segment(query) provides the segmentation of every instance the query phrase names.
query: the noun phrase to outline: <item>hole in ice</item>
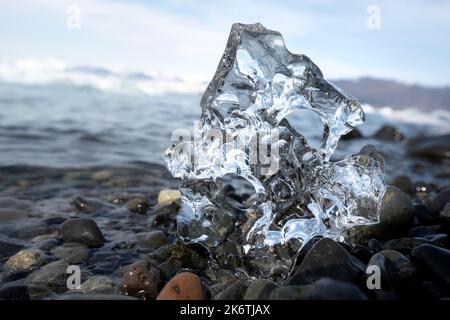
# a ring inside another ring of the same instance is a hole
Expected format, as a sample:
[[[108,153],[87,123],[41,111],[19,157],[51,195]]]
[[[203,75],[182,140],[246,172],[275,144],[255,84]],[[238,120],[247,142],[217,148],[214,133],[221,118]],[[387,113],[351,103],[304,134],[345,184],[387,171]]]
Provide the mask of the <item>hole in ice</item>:
[[[319,115],[315,112],[310,110],[304,109],[299,109],[289,114],[286,118],[294,129],[302,134],[306,138],[308,143],[312,148],[319,149],[321,145],[322,141],[323,129],[323,124],[321,119]]]

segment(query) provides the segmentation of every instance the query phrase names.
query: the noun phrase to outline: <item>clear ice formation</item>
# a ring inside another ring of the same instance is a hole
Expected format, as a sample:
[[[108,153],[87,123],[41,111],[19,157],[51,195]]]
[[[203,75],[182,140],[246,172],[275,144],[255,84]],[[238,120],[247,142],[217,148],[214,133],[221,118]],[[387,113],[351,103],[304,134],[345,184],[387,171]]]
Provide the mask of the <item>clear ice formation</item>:
[[[280,33],[270,30],[258,24],[233,24],[225,51],[214,76],[201,99],[202,115],[197,134],[191,139],[180,139],[166,150],[164,157],[171,174],[181,179],[182,206],[178,218],[178,232],[186,240],[203,244],[214,254],[220,267],[245,268],[253,276],[262,277],[285,278],[292,269],[297,253],[307,241],[316,236],[323,236],[342,241],[342,232],[354,226],[378,223],[380,204],[385,190],[382,159],[372,147],[366,147],[359,153],[335,162],[330,160],[340,137],[364,122],[364,113],[357,100],[325,80],[319,68],[306,56],[289,52]],[[286,119],[287,115],[299,109],[308,109],[320,115],[323,125],[323,141],[318,151],[311,147],[303,135],[295,130]]]

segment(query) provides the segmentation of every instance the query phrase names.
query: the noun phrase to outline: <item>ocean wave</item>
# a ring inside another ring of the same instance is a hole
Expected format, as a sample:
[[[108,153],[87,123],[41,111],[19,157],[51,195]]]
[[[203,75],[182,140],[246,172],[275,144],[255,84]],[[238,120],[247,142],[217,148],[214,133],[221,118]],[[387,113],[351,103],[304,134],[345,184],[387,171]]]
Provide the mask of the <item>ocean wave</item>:
[[[134,94],[161,95],[169,93],[192,94],[200,94],[206,87],[207,83],[203,81],[188,81],[176,76],[169,75],[158,72],[149,72],[125,70],[124,68],[85,65],[68,65],[61,61],[56,59],[44,59],[40,60],[36,59],[0,59],[0,81],[8,83],[23,84],[56,84],[71,85],[81,87],[89,87],[103,91],[122,94]]]
[[[165,113],[172,109],[174,103],[186,101],[189,105],[188,112],[184,112],[184,105],[182,108],[185,119],[191,118],[192,108],[191,99],[186,96],[199,96],[207,86],[207,82],[184,79],[178,76],[157,72],[128,70],[115,66],[69,65],[57,59],[0,59],[0,82],[11,84],[5,92],[12,96],[4,95],[0,98],[0,105],[40,105],[44,94],[49,99],[70,93],[73,100],[77,101],[78,93],[73,88],[84,91],[96,90],[110,94],[124,94],[134,99],[135,95],[150,96],[167,96],[167,94],[179,94],[186,95],[185,99],[179,97],[158,102]],[[425,111],[411,108],[407,109],[399,109],[394,106],[376,107],[364,103],[363,107],[368,117],[368,121],[361,129],[369,134],[377,130],[380,123],[390,123],[396,126],[404,127],[406,131],[411,130],[406,126],[417,125],[422,128],[425,135],[429,129],[431,134],[442,133],[449,133],[450,112],[440,109]],[[127,100],[121,100],[118,96],[111,95],[112,100],[121,102],[121,110],[132,107],[134,103]],[[36,85],[40,85],[38,94],[34,90],[29,92]],[[65,104],[61,100],[58,104]],[[14,90],[17,84],[18,89]],[[46,90],[39,90],[44,87]]]
[[[448,124],[450,123],[450,111],[439,109],[426,111],[415,108],[403,109],[398,109],[389,106],[381,107],[374,107],[368,104],[364,104],[363,108],[366,114],[383,118],[385,122],[390,122],[398,126],[405,125],[409,125],[422,126],[430,129],[430,134],[446,133],[450,132],[450,128]]]

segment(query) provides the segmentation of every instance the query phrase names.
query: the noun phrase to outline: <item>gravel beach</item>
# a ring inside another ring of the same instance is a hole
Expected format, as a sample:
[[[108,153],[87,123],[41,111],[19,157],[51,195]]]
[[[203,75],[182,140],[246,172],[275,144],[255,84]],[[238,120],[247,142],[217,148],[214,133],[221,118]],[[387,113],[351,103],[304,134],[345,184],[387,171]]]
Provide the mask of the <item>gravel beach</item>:
[[[409,158],[413,167],[427,165],[440,173],[438,183],[421,182],[416,176],[387,176],[388,188],[383,199],[380,224],[358,227],[347,232],[345,242],[341,243],[325,238],[313,238],[299,253],[294,271],[286,280],[254,279],[247,276],[248,263],[243,260],[235,261],[230,269],[220,269],[214,261],[225,257],[211,257],[205,248],[197,244],[184,243],[177,237],[176,218],[179,208],[178,180],[172,178],[163,165],[136,163],[127,166],[56,169],[26,166],[5,166],[0,169],[0,299],[272,299],[444,299],[450,297],[450,186],[442,182],[448,179],[448,161],[444,152],[449,140],[432,138],[426,145],[423,138],[418,145],[413,140],[408,142],[394,142],[412,154]],[[377,265],[381,271],[381,289],[368,288],[368,265]],[[71,273],[67,272],[69,266],[79,266],[81,280],[79,288],[69,288]]]

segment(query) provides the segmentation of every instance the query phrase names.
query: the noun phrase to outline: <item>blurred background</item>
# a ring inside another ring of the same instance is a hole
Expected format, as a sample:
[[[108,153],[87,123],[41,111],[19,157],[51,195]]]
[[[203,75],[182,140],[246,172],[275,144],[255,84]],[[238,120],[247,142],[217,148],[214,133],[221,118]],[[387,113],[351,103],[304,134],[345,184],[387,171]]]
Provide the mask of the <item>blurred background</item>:
[[[367,117],[366,125],[359,127],[363,139],[343,141],[336,157],[358,151],[362,144],[372,143],[399,161],[393,166],[395,172],[411,172],[411,167],[403,162],[404,149],[398,147],[399,139],[448,133],[450,120],[450,41],[450,3],[443,1],[306,1],[138,1],[99,0],[83,1],[17,0],[19,1],[0,1],[0,165],[24,164],[53,167],[115,165],[136,162],[163,163],[161,155],[169,144],[171,132],[177,128],[193,128],[193,121],[199,119],[200,112],[199,99],[212,76],[223,52],[231,25],[235,22],[249,23],[260,22],[267,28],[281,32],[290,51],[307,55],[320,67],[326,78],[363,102]],[[315,143],[319,143],[322,132],[318,116],[301,113],[292,115],[292,121]],[[391,127],[374,136],[385,124]]]

